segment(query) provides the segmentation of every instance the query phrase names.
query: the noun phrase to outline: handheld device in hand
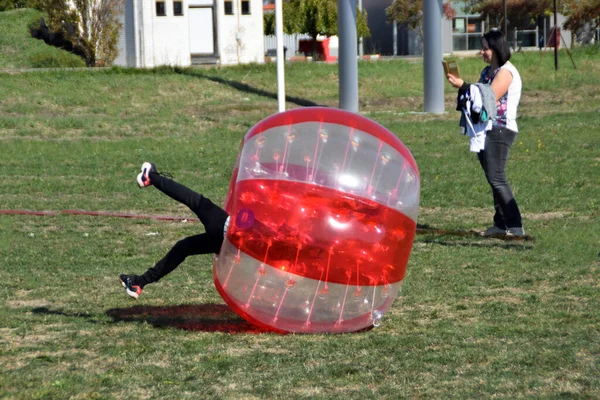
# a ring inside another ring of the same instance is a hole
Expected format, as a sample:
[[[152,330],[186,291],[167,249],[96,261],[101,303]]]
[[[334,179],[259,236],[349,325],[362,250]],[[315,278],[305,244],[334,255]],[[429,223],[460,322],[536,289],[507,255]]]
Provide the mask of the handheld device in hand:
[[[446,61],[442,61],[443,66],[445,75],[450,74],[459,79],[460,75],[458,68],[458,65],[456,61],[457,60],[450,60]]]

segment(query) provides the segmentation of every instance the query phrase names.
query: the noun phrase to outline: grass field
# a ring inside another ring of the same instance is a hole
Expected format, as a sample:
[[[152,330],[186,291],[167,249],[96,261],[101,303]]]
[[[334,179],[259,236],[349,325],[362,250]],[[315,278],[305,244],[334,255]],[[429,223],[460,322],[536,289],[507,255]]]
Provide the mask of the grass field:
[[[203,69],[52,71],[0,74],[0,209],[58,212],[48,216],[0,215],[0,399],[115,398],[220,398],[224,399],[319,398],[600,398],[600,223],[600,51],[592,48],[574,51],[576,70],[563,52],[559,71],[554,73],[552,53],[516,53],[512,57],[525,82],[517,137],[507,171],[524,216],[525,228],[536,241],[520,242],[451,235],[417,235],[400,295],[377,329],[351,335],[282,335],[260,332],[228,309],[212,285],[211,256],[192,257],[160,283],[146,287],[138,302],[128,300],[118,282],[119,273],[140,273],[157,261],[177,240],[202,230],[198,223],[60,214],[65,209],[192,217],[189,211],[151,188],[140,191],[134,181],[141,163],[149,159],[184,183],[222,204],[227,192],[232,166],[242,135],[258,121],[277,111],[275,65]],[[454,110],[454,91],[446,85],[446,114],[423,114],[422,64],[417,61],[359,63],[360,112],[389,128],[410,148],[420,168],[422,187],[419,225],[436,229],[471,230],[489,227],[493,212],[489,188],[464,136],[458,135],[458,115]],[[286,67],[288,108],[312,104],[338,106],[337,65],[293,64]],[[483,64],[478,58],[459,60],[462,73],[475,79]]]

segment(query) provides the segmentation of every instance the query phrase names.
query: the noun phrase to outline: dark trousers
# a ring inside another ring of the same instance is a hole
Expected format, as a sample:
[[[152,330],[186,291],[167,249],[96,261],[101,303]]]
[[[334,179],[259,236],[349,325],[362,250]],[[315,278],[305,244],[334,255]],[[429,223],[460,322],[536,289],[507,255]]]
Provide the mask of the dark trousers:
[[[500,228],[504,229],[516,227],[522,227],[521,215],[518,206],[511,188],[506,178],[505,169],[510,149],[518,133],[505,128],[494,127],[491,131],[487,132],[485,143],[485,150],[479,152],[478,157],[484,172],[487,180],[491,187],[493,196],[495,212],[494,219],[494,225]]]
[[[220,207],[216,205],[210,200],[188,188],[168,178],[156,173],[150,173],[150,180],[153,186],[173,199],[189,207],[198,217],[205,228],[205,233],[188,237],[178,241],[164,257],[153,267],[149,269],[135,282],[142,287],[149,283],[156,282],[179,266],[188,256],[202,254],[219,253],[223,240],[223,230],[228,214]]]

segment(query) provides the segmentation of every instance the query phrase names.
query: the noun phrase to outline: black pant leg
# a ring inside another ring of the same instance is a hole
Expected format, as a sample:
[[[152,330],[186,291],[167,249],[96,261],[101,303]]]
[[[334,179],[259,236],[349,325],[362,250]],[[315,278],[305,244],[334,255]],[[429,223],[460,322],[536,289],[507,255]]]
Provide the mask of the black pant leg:
[[[187,206],[190,210],[196,214],[204,226],[206,232],[213,240],[223,239],[223,227],[228,216],[227,212],[220,207],[216,205],[209,199],[179,183],[173,180],[156,173],[150,173],[150,179],[152,185],[165,194],[175,200]]]
[[[487,180],[491,187],[494,201],[495,214],[494,217],[494,224],[500,228],[522,227],[521,215],[514,195],[506,177],[505,170],[510,148],[516,137],[516,132],[503,128],[494,128],[486,134],[485,149],[478,153],[479,160]]]
[[[192,236],[178,241],[164,257],[153,267],[149,269],[138,279],[136,283],[143,287],[147,284],[159,281],[163,277],[171,272],[175,269],[189,256],[193,255],[218,253],[221,245],[222,241],[214,240],[205,233]]]

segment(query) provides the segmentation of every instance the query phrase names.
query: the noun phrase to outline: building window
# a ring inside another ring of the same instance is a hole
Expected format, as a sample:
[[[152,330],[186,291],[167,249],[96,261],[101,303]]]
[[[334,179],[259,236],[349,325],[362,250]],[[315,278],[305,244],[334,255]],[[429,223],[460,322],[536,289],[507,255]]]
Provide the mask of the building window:
[[[479,15],[463,15],[453,19],[452,28],[453,28],[452,39],[452,51],[478,50],[482,47],[480,41],[483,33],[483,28],[484,22]]]
[[[249,15],[251,14],[250,9],[250,1],[248,0],[242,0],[241,3],[241,14],[244,15]]]
[[[165,2],[163,1],[156,1],[156,15],[159,16],[166,16],[166,11]]]
[[[182,16],[183,14],[183,5],[182,1],[174,1],[173,3],[174,15],[177,16]]]
[[[233,1],[231,0],[225,0],[224,3],[224,9],[225,15],[233,15]]]

